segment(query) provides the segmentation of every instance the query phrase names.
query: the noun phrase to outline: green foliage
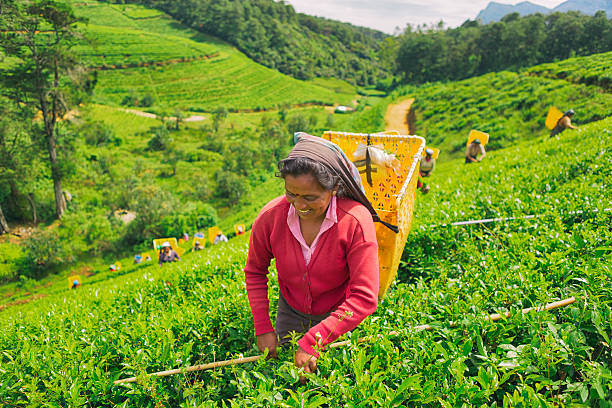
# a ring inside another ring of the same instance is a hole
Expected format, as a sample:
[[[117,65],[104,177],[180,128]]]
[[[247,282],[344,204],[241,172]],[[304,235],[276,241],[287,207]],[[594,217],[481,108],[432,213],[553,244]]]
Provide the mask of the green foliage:
[[[581,131],[566,131],[563,138],[523,144],[491,153],[480,165],[466,165],[457,160],[441,164],[432,176],[431,193],[418,197],[415,220],[419,222],[410,234],[398,280],[380,304],[377,312],[347,336],[350,345],[321,353],[317,371],[306,384],[299,384],[300,371],[293,366],[293,347],[283,347],[279,359],[157,379],[143,377],[139,384],[116,386],[111,381],[135,375],[255,354],[253,323],[243,283],[248,237],[233,238],[229,243],[184,256],[181,262],[160,268],[153,264],[127,268],[124,275],[93,277],[75,292],[64,289],[0,315],[0,344],[4,350],[0,380],[9,385],[0,390],[2,400],[53,403],[105,405],[283,406],[327,404],[331,406],[554,406],[605,406],[612,396],[610,378],[612,298],[610,259],[602,249],[610,241],[611,213],[603,211],[608,199],[603,193],[610,180],[611,119],[585,126]],[[425,228],[429,225],[488,215],[524,215],[536,212],[546,217],[484,226]],[[553,311],[522,314],[520,310],[571,296],[578,298],[574,304]],[[496,322],[482,320],[484,315],[509,310],[512,316]],[[357,343],[358,337],[381,334],[374,342]],[[430,332],[412,329],[426,322],[435,327]],[[273,277],[271,295],[276,298],[278,289]]]
[[[521,17],[517,14],[507,16],[501,21],[483,25],[475,21],[467,21],[460,27],[443,30],[441,25],[428,27],[419,27],[414,31],[410,28],[400,36],[396,60],[396,73],[402,76],[405,81],[412,83],[420,83],[445,80],[458,80],[495,71],[513,70],[541,63],[604,52],[612,51],[612,20],[607,18],[605,12],[601,11],[593,16],[588,16],[572,11],[566,13],[538,14]]]
[[[58,267],[67,260],[68,252],[60,239],[59,233],[54,229],[48,229],[32,235],[24,243],[25,252],[26,254],[25,261],[27,268],[23,274],[29,277],[36,277],[40,276],[49,270],[52,270]]]
[[[149,141],[147,145],[147,149],[151,151],[159,151],[168,150],[172,146],[173,140],[167,126],[163,125],[152,129],[154,133],[153,137]]]
[[[331,20],[296,13],[291,5],[270,0],[228,2],[221,0],[208,1],[204,3],[193,0],[144,0],[136,2],[163,10],[191,28],[216,36],[232,44],[259,63],[299,79],[309,79],[315,77],[334,77],[365,85],[373,84],[377,78],[388,76],[388,69],[381,64],[377,55],[380,49],[380,41],[388,36],[377,31]]]
[[[24,254],[23,249],[20,245],[13,244],[9,242],[0,243],[0,283],[5,283],[15,279],[19,273],[19,265],[23,263]]]
[[[557,79],[563,79],[571,82],[600,87],[608,92],[612,91],[612,73],[610,69],[612,62],[612,52],[597,54],[586,57],[571,58],[553,63],[539,65],[525,70],[527,74],[542,76]]]
[[[430,146],[439,147],[442,151],[441,160],[464,154],[467,137],[471,129],[476,129],[490,134],[490,141],[486,149],[497,149],[510,146],[514,143],[527,139],[533,139],[549,133],[544,124],[548,110],[552,105],[564,110],[572,108],[577,112],[573,119],[574,124],[580,125],[605,118],[611,114],[612,96],[608,93],[602,93],[598,87],[571,83],[566,81],[508,72],[500,72],[456,82],[443,83],[439,82],[415,86],[405,86],[396,90],[373,111],[369,111],[354,119],[353,126],[363,131],[373,131],[377,128],[371,124],[383,126],[379,118],[388,103],[402,97],[414,97],[415,101],[412,107],[416,114],[417,135],[424,136]],[[588,59],[583,62],[588,64]]]
[[[305,132],[310,133],[316,128],[317,120],[316,116],[311,115],[308,117],[299,113],[292,116],[288,119],[287,127],[291,135],[296,132],[301,131]]]
[[[101,121],[89,121],[83,124],[77,131],[84,139],[87,144],[95,147],[111,144],[116,146],[120,146],[122,142],[122,139],[116,136],[113,128]]]
[[[188,205],[181,205],[173,211],[173,213],[162,218],[159,224],[160,229],[159,236],[176,237],[180,237],[185,232],[194,231],[205,231],[210,227],[217,225],[218,221],[216,210],[211,205],[200,203],[194,204],[192,203]]]
[[[241,200],[247,195],[249,190],[248,185],[245,180],[239,177],[236,173],[228,171],[222,170],[216,173],[215,179],[217,186],[215,193],[216,196],[225,200],[230,207],[233,207],[239,204]]]

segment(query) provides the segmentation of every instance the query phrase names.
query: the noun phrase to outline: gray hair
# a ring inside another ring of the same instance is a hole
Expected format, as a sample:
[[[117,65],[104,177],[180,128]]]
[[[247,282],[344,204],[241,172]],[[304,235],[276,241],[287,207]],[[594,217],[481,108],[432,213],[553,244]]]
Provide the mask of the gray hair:
[[[323,164],[308,158],[297,157],[299,158],[285,159],[278,162],[278,170],[277,177],[284,178],[289,175],[295,177],[306,174],[312,174],[323,188],[328,191],[337,190],[337,197],[345,197],[347,191],[340,177],[335,175]]]

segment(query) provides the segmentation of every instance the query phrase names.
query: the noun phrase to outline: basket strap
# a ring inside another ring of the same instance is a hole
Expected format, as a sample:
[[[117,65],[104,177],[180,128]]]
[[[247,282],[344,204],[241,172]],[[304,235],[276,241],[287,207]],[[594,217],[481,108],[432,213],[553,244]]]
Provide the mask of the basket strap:
[[[399,233],[399,227],[386,222],[379,219],[378,222],[379,222],[391,230],[396,233]]]
[[[373,186],[372,179],[372,174],[371,159],[369,151],[369,147],[371,144],[371,137],[369,133],[367,136],[367,143],[365,159],[366,173],[366,179],[368,183],[371,187]]]

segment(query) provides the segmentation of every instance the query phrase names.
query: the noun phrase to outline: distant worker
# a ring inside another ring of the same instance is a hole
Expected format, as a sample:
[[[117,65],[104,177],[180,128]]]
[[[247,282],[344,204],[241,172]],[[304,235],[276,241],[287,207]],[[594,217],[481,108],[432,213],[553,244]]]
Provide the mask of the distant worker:
[[[428,185],[424,182],[423,177],[429,177],[433,171],[435,167],[435,160],[433,157],[434,151],[428,148],[425,152],[426,152],[426,158],[422,159],[420,165],[419,176],[417,180],[417,188],[424,194],[428,193],[430,189]]]
[[[226,236],[221,232],[218,232],[218,233],[215,238],[213,244],[218,244],[222,242],[228,242],[228,240]]]
[[[158,262],[160,266],[164,263],[177,261],[181,261],[179,256],[172,248],[169,242],[165,241],[167,242],[162,243],[160,252]]]
[[[421,161],[420,166],[420,173],[421,177],[429,177],[435,168],[436,161],[433,157],[434,151],[428,147],[425,152],[426,152],[426,157]]]
[[[152,260],[150,255],[147,253],[145,257],[145,262],[151,261]]]
[[[200,241],[198,240],[197,240],[194,245],[194,250],[197,251],[202,250],[203,248]]]
[[[109,271],[114,272],[118,270],[117,266],[115,264],[111,264],[109,267]]]
[[[71,289],[77,289],[80,284],[81,283],[77,280],[79,279],[76,279],[72,281]]]
[[[183,236],[183,238],[185,242],[189,241],[189,235],[188,233],[184,233]]]
[[[480,162],[486,155],[484,147],[481,143],[480,139],[474,139],[467,147],[466,152],[465,163],[469,163]],[[482,155],[478,158],[479,153]]]
[[[553,137],[562,132],[566,129],[577,129],[577,127],[571,124],[571,119],[575,113],[573,109],[571,109],[566,112],[563,115],[557,122],[556,126],[552,130],[549,137]]]
[[[141,263],[143,259],[141,254],[136,254],[134,257],[134,264],[139,264]]]
[[[242,225],[238,225],[237,228],[237,235],[241,235],[245,233],[244,228]]]

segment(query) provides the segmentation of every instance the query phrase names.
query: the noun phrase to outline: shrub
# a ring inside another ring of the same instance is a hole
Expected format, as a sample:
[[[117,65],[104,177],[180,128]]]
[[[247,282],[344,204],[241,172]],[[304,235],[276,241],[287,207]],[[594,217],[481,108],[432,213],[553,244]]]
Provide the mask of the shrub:
[[[244,179],[234,173],[224,170],[220,170],[215,175],[215,177],[217,184],[216,196],[220,198],[225,199],[230,207],[235,207],[248,192],[248,185]]]
[[[96,121],[92,122],[87,122],[77,130],[84,138],[85,142],[89,145],[94,146],[100,146],[110,144],[112,144],[119,147],[122,143],[122,139],[116,136],[112,127],[101,121]]]
[[[158,151],[167,150],[172,144],[173,140],[170,135],[170,133],[166,126],[153,127],[154,135],[149,141],[147,145],[147,150],[152,151]]]
[[[56,228],[43,230],[34,234],[24,241],[25,253],[23,275],[33,278],[43,276],[46,272],[53,271],[64,262],[67,252]]]
[[[146,94],[142,99],[140,102],[140,105],[144,107],[150,107],[154,105],[155,103],[155,98],[150,94]]]

